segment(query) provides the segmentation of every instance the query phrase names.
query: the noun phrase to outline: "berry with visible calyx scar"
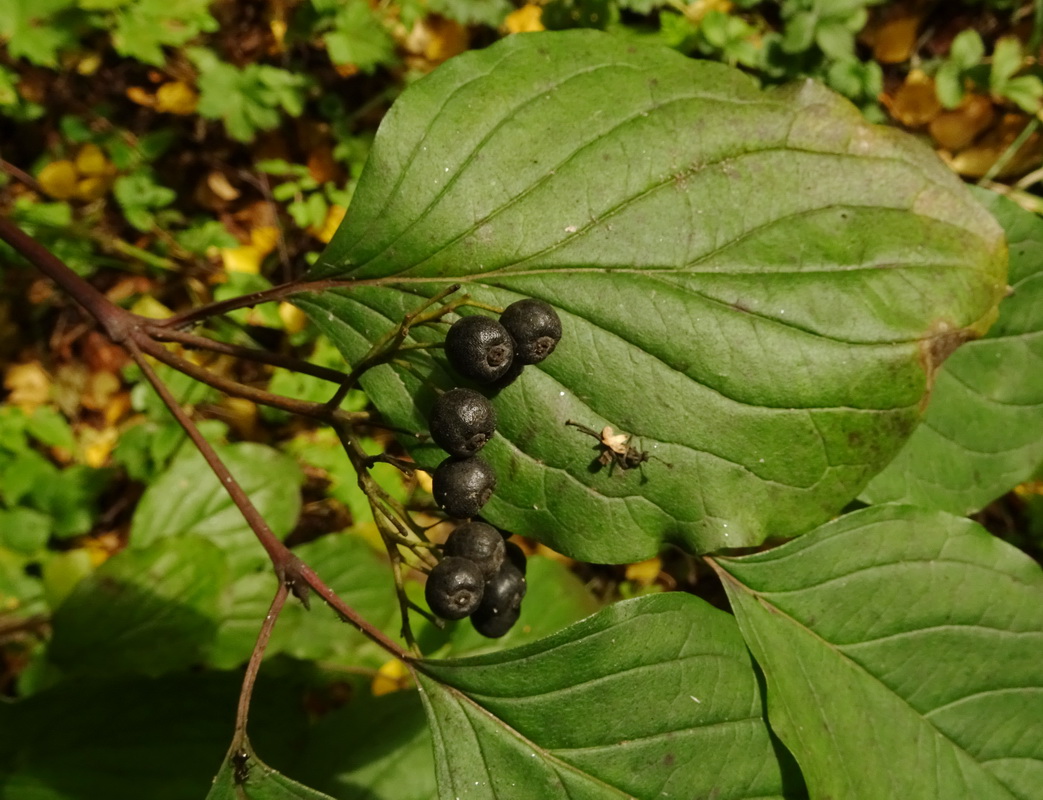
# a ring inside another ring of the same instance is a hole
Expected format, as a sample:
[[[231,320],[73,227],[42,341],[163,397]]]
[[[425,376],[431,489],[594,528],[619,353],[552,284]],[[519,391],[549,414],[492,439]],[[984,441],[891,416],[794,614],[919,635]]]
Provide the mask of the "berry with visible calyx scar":
[[[452,455],[462,457],[473,456],[492,437],[496,427],[496,415],[492,405],[486,397],[470,389],[456,388],[443,393],[435,402],[430,419],[430,431],[433,439],[440,447]]]
[[[519,618],[521,604],[526,592],[526,578],[510,561],[505,561],[495,576],[486,583],[481,601],[477,609],[471,615],[472,623],[476,631],[489,638],[498,638],[506,634]]]
[[[514,359],[524,364],[535,364],[541,362],[554,350],[562,335],[562,325],[559,317],[552,307],[544,301],[530,298],[517,301],[506,308],[500,318],[500,322],[514,341]]]
[[[452,325],[446,335],[445,344],[446,355],[451,365],[463,375],[476,381],[486,383],[492,382],[503,376],[511,366],[514,355],[514,346],[512,338],[500,323],[489,317],[476,315],[462,318]]]
[[[504,540],[498,531],[490,525],[480,522],[468,522],[457,527],[446,540],[444,546],[445,555],[465,558],[475,563],[481,570],[487,580],[496,575],[504,561],[506,550]]]
[[[432,492],[437,503],[449,516],[462,519],[475,516],[492,495],[497,483],[495,473],[490,464],[479,456],[463,459],[449,457],[436,468],[432,476]]]
[[[456,557],[445,557],[431,570],[425,588],[425,598],[433,613],[446,620],[457,620],[468,616],[477,609],[484,595],[485,579],[477,565],[467,559]]]

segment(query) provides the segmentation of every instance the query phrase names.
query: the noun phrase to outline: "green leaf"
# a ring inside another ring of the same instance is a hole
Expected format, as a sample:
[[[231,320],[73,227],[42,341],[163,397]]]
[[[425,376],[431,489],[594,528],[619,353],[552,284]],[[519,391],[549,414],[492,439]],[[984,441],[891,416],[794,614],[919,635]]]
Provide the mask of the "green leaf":
[[[365,73],[373,73],[378,66],[393,61],[395,53],[394,41],[377,16],[367,3],[347,3],[339,10],[334,19],[334,29],[327,33],[324,39],[331,61],[337,65],[352,64]]]
[[[954,39],[950,47],[949,56],[951,62],[960,69],[967,70],[981,63],[985,53],[984,44],[979,33],[973,29],[962,30]]]
[[[589,31],[516,36],[451,60],[407,91],[386,116],[344,222],[311,275],[380,283],[299,295],[297,301],[353,364],[423,298],[459,280],[474,299],[499,308],[528,295],[552,302],[563,319],[565,338],[552,356],[494,394],[500,430],[485,450],[501,481],[483,514],[507,530],[530,535],[573,557],[600,562],[626,562],[650,556],[667,540],[696,551],[759,543],[767,534],[796,535],[833,516],[892,458],[917,422],[924,393],[940,356],[989,323],[1005,287],[1006,257],[1001,230],[930,150],[904,134],[868,125],[850,104],[814,83],[763,92],[738,71]],[[459,385],[440,352],[411,353],[411,371],[388,365],[367,373],[363,387],[392,424],[422,432],[436,386]],[[570,418],[597,430],[609,424],[657,457],[630,474],[591,469],[596,442],[564,424]],[[435,446],[414,447],[413,455],[428,469],[443,457]],[[413,339],[437,342],[443,333],[417,327]]]
[[[996,43],[992,58],[992,66],[989,80],[990,90],[997,94],[1002,94],[1004,86],[1009,79],[1021,68],[1023,60],[1022,46],[1019,39],[1015,36],[1008,36],[999,39]]]
[[[6,615],[13,615],[20,619],[43,613],[47,610],[41,581],[27,574],[26,569],[29,559],[23,554],[9,549],[0,542],[0,620],[5,619]]]
[[[11,58],[25,58],[35,65],[56,68],[58,65],[58,53],[62,50],[74,46],[77,40],[77,16],[75,10],[75,0],[0,0],[0,38]]]
[[[198,113],[205,118],[223,120],[229,133],[233,138],[246,142],[251,141],[257,132],[276,128],[281,122],[280,107],[293,117],[299,115],[303,108],[304,98],[309,79],[272,66],[252,63],[241,69],[221,61],[212,51],[199,47],[186,49],[187,54],[201,73],[196,83],[200,91]]]
[[[1027,113],[1036,114],[1040,109],[1040,101],[1043,96],[1043,81],[1037,75],[1023,75],[1009,79],[1003,86],[1001,94]]]
[[[508,651],[455,661],[420,661],[415,668],[433,735],[440,796],[447,797],[578,798],[701,796],[777,798],[804,796],[790,758],[772,737],[762,715],[762,702],[757,676],[732,617],[687,594],[664,594],[619,603],[546,639]]]
[[[232,735],[241,674],[192,673],[165,676],[159,679],[139,678],[69,680],[16,704],[0,703],[0,796],[7,800],[68,800],[72,798],[116,800],[180,800],[204,798]],[[304,735],[306,719],[298,688],[287,682],[275,683],[260,676],[250,714],[250,731],[261,753],[283,754]]]
[[[219,220],[213,219],[200,219],[190,227],[175,234],[176,242],[190,252],[205,257],[212,248],[230,248],[238,246],[238,242]]]
[[[941,66],[935,76],[935,88],[939,100],[946,109],[953,109],[959,106],[963,99],[964,95],[963,75],[959,67],[950,61]]]
[[[150,231],[155,222],[153,211],[169,206],[177,198],[177,192],[170,188],[160,185],[150,170],[141,169],[129,175],[123,175],[117,178],[113,186],[113,192],[128,222],[140,231]]]
[[[75,446],[75,441],[72,430],[67,419],[57,410],[46,406],[42,406],[34,410],[33,414],[26,419],[26,432],[42,444],[49,447],[59,447],[71,451]]]
[[[247,743],[245,747],[227,755],[205,800],[240,800],[245,797],[251,800],[332,800],[329,796],[298,783],[265,764]]]
[[[939,371],[925,419],[896,459],[869,484],[861,498],[871,503],[902,501],[963,515],[975,512],[1020,483],[1031,479],[1043,462],[1043,313],[1043,220],[996,193],[978,189],[977,195],[1004,227],[1009,241],[1012,294],[1001,303],[998,321],[983,338],[969,343],[952,355]]]
[[[56,611],[53,618],[53,636],[48,649],[48,659],[67,672],[100,675],[131,672],[154,676],[197,664],[216,631],[220,596],[228,577],[224,555],[216,546],[197,536],[162,540],[149,547],[124,550],[101,565],[91,576],[80,583]]]
[[[8,510],[0,508],[0,547],[5,547],[23,554],[34,555],[45,547],[50,534],[53,521],[50,516],[28,508],[18,507]],[[4,607],[0,602],[0,612]]]
[[[303,781],[337,798],[367,800],[429,800],[437,796],[431,738],[418,694],[414,691],[401,691],[376,698],[364,695],[353,698],[347,706],[327,714],[311,730],[300,761],[294,763],[294,773]]]
[[[133,517],[129,544],[131,548],[147,547],[163,538],[196,534],[203,536],[225,551],[233,578],[262,567],[268,562],[267,556],[238,509],[199,453],[193,450],[177,460],[144,493]],[[300,509],[301,472],[293,460],[269,447],[254,443],[241,443],[218,448],[218,454],[276,535],[282,538],[294,528]]]
[[[317,572],[328,585],[365,619],[386,626],[390,634],[397,637],[400,626],[399,608],[389,565],[358,536],[341,534],[327,536],[297,548],[293,551]],[[388,655],[321,603],[313,603],[310,612],[297,602],[285,607],[275,628],[267,652],[268,656],[285,653],[299,659],[324,661],[376,668],[387,660]],[[260,625],[272,600],[276,584],[274,576],[266,572],[242,576],[234,585],[230,610],[224,618],[208,660],[213,665],[224,668],[235,667],[247,660],[254,645]]]
[[[166,61],[162,46],[180,46],[202,33],[216,31],[219,25],[207,10],[212,0],[137,0],[132,7],[121,10],[115,16],[116,25],[112,35],[114,48],[120,55],[159,67],[165,66]]]
[[[866,800],[920,797],[1025,800],[1038,796],[1043,776],[1043,571],[1031,559],[967,520],[908,506],[879,506],[853,513],[776,549],[743,558],[718,560],[718,567],[744,635],[768,682],[768,714],[772,725],[800,762],[812,797],[855,797]]]
[[[429,4],[432,11],[466,25],[479,24],[495,27],[501,25],[506,17],[514,8],[508,0],[430,0]]]

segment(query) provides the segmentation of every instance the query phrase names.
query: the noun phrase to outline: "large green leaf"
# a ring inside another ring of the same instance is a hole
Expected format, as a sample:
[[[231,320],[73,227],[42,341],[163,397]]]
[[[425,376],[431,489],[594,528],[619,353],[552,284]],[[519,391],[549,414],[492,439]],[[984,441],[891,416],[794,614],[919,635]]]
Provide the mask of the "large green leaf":
[[[294,763],[294,774],[307,783],[340,800],[430,800],[437,796],[431,740],[420,699],[415,691],[401,691],[375,698],[364,695],[353,699],[347,706],[323,717],[311,730],[299,761]]]
[[[453,661],[421,661],[415,667],[433,734],[440,796],[527,800],[677,797],[755,798],[804,797],[802,784],[788,754],[774,740],[762,716],[762,698],[756,673],[733,618],[687,594],[664,594],[618,603],[546,639],[507,651]]]
[[[619,562],[648,557],[666,540],[697,551],[757,543],[767,535],[801,533],[835,514],[892,458],[915,425],[930,376],[955,345],[988,327],[1004,288],[1006,256],[1000,229],[929,149],[904,134],[866,124],[852,105],[813,82],[763,92],[737,70],[586,31],[518,36],[451,60],[402,95],[379,132],[345,221],[311,275],[355,284],[297,296],[297,301],[353,363],[423,297],[457,281],[477,300],[499,307],[525,295],[543,298],[560,310],[564,340],[550,358],[495,395],[501,430],[485,451],[499,473],[500,486],[483,513],[501,525],[586,561]],[[364,385],[371,399],[393,422],[423,431],[435,385],[458,384],[440,355],[412,354],[410,369],[390,365],[370,372]],[[591,469],[593,441],[563,423],[570,418],[596,429],[608,423],[656,455],[637,475]],[[441,456],[432,446],[414,451],[421,464],[434,465]],[[417,340],[438,340],[443,333],[419,328]]]
[[[242,575],[265,565],[269,560],[245,520],[200,453],[193,450],[177,460],[146,490],[135,512],[131,528],[130,547],[146,546],[164,537],[197,534],[207,537],[225,551],[233,574]],[[294,528],[300,509],[301,470],[292,459],[269,447],[254,443],[241,443],[217,449],[220,456],[277,536],[285,536]]]
[[[947,361],[938,376],[924,421],[889,467],[872,480],[862,496],[871,503],[902,501],[963,514],[973,513],[1018,484],[1030,479],[1043,464],[1043,220],[996,193],[981,190],[979,196],[1005,228],[1009,244],[1011,295],[1002,301],[998,320],[984,338],[965,345]]]
[[[966,519],[907,506],[877,506],[846,516],[777,549],[747,557],[717,561],[744,635],[768,681],[768,718],[803,767],[812,797],[893,800],[897,798],[953,798],[1038,800],[1043,782],[1043,572],[1035,562]]]
[[[100,566],[93,574],[80,582],[53,615],[53,637],[48,646],[48,659],[65,671],[101,675],[132,671],[154,676],[197,664],[216,634],[220,598],[228,578],[225,556],[217,546],[196,535],[158,541],[147,548],[124,550]]]
[[[70,680],[15,704],[0,703],[0,800],[198,800],[205,797],[233,731],[236,705],[242,674],[194,672],[155,679],[133,678]],[[260,676],[250,717],[250,731],[261,753],[288,754],[306,734],[307,716],[300,698],[301,689],[291,681],[275,682]]]

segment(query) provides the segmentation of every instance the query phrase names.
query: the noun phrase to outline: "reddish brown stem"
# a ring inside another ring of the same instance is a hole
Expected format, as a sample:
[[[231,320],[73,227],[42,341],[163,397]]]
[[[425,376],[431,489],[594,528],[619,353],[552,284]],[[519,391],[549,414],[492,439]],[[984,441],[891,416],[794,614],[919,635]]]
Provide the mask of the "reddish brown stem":
[[[237,709],[235,732],[232,746],[235,747],[245,742],[250,703],[253,691],[267,645],[270,640],[275,624],[288,596],[288,586],[280,581],[262,626],[245,671]]]
[[[150,326],[148,331],[155,340],[167,342],[177,342],[188,348],[204,350],[232,356],[287,369],[335,383],[340,383],[346,378],[345,372],[312,364],[304,360],[285,355],[218,341],[183,331],[155,326]]]

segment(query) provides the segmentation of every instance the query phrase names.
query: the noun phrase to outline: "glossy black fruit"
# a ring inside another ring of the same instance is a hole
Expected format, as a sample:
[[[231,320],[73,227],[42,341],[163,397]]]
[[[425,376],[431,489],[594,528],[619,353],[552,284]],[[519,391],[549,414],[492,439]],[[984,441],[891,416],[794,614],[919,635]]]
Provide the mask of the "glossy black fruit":
[[[467,559],[456,557],[445,557],[434,567],[429,575],[425,588],[425,597],[429,607],[435,615],[448,620],[457,620],[468,616],[478,608],[484,595],[485,579],[477,565]]]
[[[514,346],[512,338],[502,324],[489,317],[477,315],[461,318],[450,327],[445,340],[445,351],[450,364],[461,374],[476,381],[487,383],[495,381],[504,375],[511,366],[514,355]]]
[[[552,307],[544,301],[535,299],[524,299],[516,302],[507,307],[500,318],[500,322],[514,341],[514,359],[523,364],[536,364],[546,358],[555,348],[562,336],[562,327],[560,319]]]
[[[495,528],[483,522],[468,522],[457,527],[446,540],[444,546],[445,555],[465,558],[475,563],[487,580],[496,575],[504,561],[506,551],[504,539]]]
[[[492,437],[496,427],[496,414],[490,401],[479,393],[467,388],[455,388],[444,393],[435,401],[430,420],[430,431],[433,439],[440,447],[452,455],[462,457],[473,456]]]
[[[489,638],[498,638],[506,634],[519,618],[521,604],[526,592],[526,580],[522,573],[510,562],[506,561],[494,577],[487,582],[479,606],[471,615],[472,623],[476,631]]]
[[[432,489],[434,497],[439,506],[451,517],[463,519],[475,516],[492,495],[497,483],[495,473],[490,464],[479,456],[462,459],[451,457],[443,461],[435,470],[432,477]]]
[[[527,568],[527,561],[525,553],[515,542],[505,541],[505,554],[506,560],[513,564],[524,576]]]

